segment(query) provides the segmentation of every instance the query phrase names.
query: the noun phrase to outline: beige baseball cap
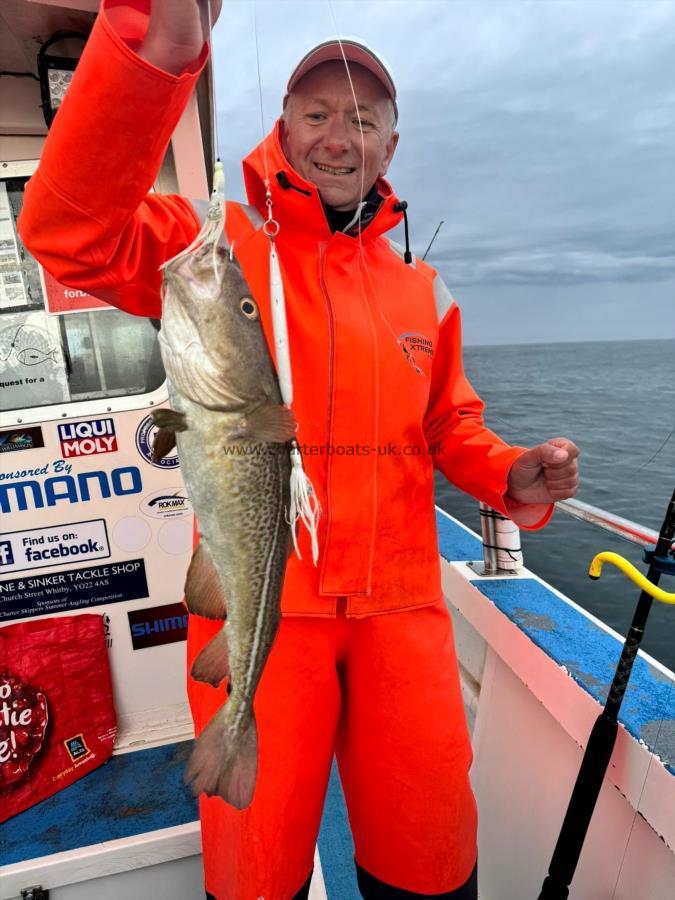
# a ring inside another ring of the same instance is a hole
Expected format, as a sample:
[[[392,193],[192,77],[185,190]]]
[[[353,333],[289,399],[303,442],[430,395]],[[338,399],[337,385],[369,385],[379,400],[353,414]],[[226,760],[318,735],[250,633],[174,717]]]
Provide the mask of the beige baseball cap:
[[[324,62],[336,60],[343,60],[361,65],[373,74],[381,83],[393,102],[396,121],[398,117],[395,85],[389,69],[378,55],[364,43],[350,38],[332,38],[321,43],[308,51],[298,64],[290,76],[287,87],[287,93],[291,92],[300,79],[316,66]]]

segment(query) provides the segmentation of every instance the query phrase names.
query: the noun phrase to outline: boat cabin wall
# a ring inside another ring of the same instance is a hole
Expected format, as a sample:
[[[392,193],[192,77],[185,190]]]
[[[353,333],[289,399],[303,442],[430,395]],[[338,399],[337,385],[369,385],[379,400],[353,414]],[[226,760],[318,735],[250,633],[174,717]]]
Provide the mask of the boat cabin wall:
[[[109,649],[119,727],[117,747],[158,742],[192,734],[185,693],[186,612],[182,604],[182,587],[192,551],[193,517],[175,451],[157,465],[150,454],[155,429],[149,414],[168,400],[157,340],[158,322],[129,315],[53,279],[28,253],[15,230],[26,182],[37,167],[47,131],[42,113],[39,85],[33,78],[0,76],[0,624],[92,612],[102,617]],[[0,10],[2,69],[35,73],[38,46],[58,29],[90,31],[96,2],[34,3],[30,0],[8,0]],[[204,199],[208,193],[198,102],[194,97],[178,125],[153,189]]]

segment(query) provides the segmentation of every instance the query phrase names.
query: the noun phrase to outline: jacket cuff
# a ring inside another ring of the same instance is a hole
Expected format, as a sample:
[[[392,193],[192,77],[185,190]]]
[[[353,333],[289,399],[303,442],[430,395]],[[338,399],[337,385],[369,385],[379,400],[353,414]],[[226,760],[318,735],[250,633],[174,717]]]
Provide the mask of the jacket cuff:
[[[520,529],[528,531],[534,531],[539,530],[546,526],[551,519],[553,515],[555,507],[555,503],[545,504],[522,504],[509,498],[508,507],[504,504],[505,513],[506,517],[512,520]],[[535,521],[530,521],[534,510],[542,510],[542,514]],[[525,514],[524,518],[528,520],[527,525],[523,520],[519,521],[521,512]],[[505,493],[503,500],[507,497]]]
[[[114,37],[118,38],[135,54],[141,45],[146,34],[150,16],[150,6],[147,0],[103,0],[100,12],[100,17],[105,19]],[[200,74],[208,55],[208,44],[205,42],[197,58],[185,67],[182,74],[189,73]],[[169,74],[147,62],[139,59],[139,61],[165,75]]]

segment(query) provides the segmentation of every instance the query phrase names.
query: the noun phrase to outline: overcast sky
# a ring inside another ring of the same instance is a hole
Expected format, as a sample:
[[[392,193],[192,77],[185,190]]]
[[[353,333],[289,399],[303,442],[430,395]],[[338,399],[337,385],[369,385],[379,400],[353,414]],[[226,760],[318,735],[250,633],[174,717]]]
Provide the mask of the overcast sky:
[[[229,197],[243,198],[239,161],[261,138],[253,10],[256,14],[266,130],[277,117],[289,72],[307,49],[334,33],[364,39],[390,63],[399,93],[401,142],[388,176],[400,198],[408,200],[413,250],[422,254],[441,218],[445,223],[429,255],[462,306],[466,344],[570,340],[675,337],[675,0],[371,0],[229,0],[214,33],[220,152],[227,168]]]

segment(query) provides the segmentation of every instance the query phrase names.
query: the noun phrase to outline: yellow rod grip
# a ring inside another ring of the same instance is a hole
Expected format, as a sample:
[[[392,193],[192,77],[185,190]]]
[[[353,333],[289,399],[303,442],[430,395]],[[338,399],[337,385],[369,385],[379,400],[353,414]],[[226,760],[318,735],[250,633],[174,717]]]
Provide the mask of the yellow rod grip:
[[[606,562],[616,567],[621,571],[642,590],[643,590],[655,599],[668,604],[675,604],[675,593],[666,592],[648,580],[640,571],[621,555],[610,551],[598,553],[593,559],[589,568],[589,577],[596,579],[600,577],[603,565]]]

